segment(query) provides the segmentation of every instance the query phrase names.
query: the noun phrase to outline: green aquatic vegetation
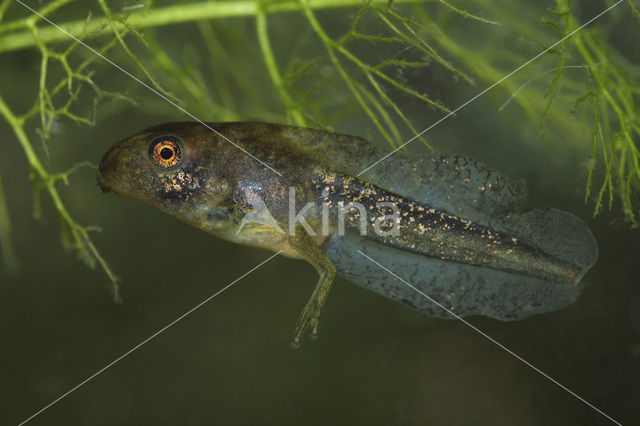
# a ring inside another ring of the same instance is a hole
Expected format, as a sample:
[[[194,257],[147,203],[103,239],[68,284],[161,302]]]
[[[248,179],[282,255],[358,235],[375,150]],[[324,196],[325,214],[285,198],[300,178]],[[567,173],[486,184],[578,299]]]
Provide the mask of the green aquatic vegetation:
[[[601,156],[606,171],[596,196],[594,215],[598,215],[605,203],[605,194],[608,194],[608,208],[613,209],[614,197],[617,188],[624,214],[632,224],[637,225],[636,215],[634,211],[633,194],[640,186],[640,152],[635,142],[640,136],[640,116],[638,112],[638,79],[627,71],[629,67],[625,65],[622,59],[603,39],[596,31],[581,31],[563,43],[556,53],[559,57],[557,70],[545,96],[548,100],[540,125],[542,127],[560,86],[569,46],[578,53],[585,69],[586,93],[575,100],[574,111],[586,100],[591,99],[593,112],[592,150],[587,161],[588,175],[585,196],[587,202],[592,196],[592,186],[595,168]],[[556,28],[561,37],[580,27],[571,13],[571,0],[556,0],[556,7],[549,11],[558,19],[545,21]],[[638,16],[637,10],[632,2],[628,2],[631,9]]]
[[[546,37],[547,45],[542,44],[536,49],[543,49],[565,36],[572,35],[548,52],[547,56],[556,58],[556,64],[551,69],[535,63],[529,67],[536,71],[533,78],[524,82],[518,74],[500,85],[513,96],[507,99],[513,102],[532,122],[537,123],[541,133],[547,128],[553,128],[554,135],[547,132],[546,136],[560,144],[573,137],[579,130],[567,120],[571,114],[583,113],[580,125],[591,125],[591,151],[584,163],[587,169],[585,200],[594,204],[594,217],[601,213],[604,206],[614,211],[617,196],[625,219],[633,226],[637,226],[638,192],[640,188],[640,154],[637,141],[640,137],[639,105],[640,79],[635,66],[608,41],[617,24],[631,11],[638,18],[638,10],[632,1],[623,2],[610,12],[614,23],[604,27],[593,25],[573,33],[583,24],[575,17],[576,1],[557,0],[538,23],[521,20],[527,6],[509,7],[513,2],[504,0],[492,2],[481,2],[486,13],[500,15],[503,25],[514,23],[521,34],[531,40],[537,40],[545,26],[553,29],[553,38]],[[474,70],[476,79],[488,82],[497,81],[528,58],[511,54],[508,48],[497,50],[491,47],[481,51],[469,49],[461,42],[448,36],[445,30],[440,29],[436,38],[437,44],[450,55]],[[421,21],[433,28],[439,28],[438,22],[422,10],[414,7]],[[568,72],[571,68],[581,69],[582,73]],[[510,65],[501,67],[493,64],[506,62]],[[594,190],[595,180],[600,180],[599,186]],[[546,77],[552,71],[550,80]],[[581,143],[587,143],[586,137]],[[549,154],[554,155],[550,147]]]
[[[46,44],[40,37],[38,22],[40,17],[34,14],[26,18],[5,25],[16,28],[24,28],[30,32],[34,43],[41,56],[37,95],[33,107],[21,114],[16,114],[0,94],[0,113],[13,131],[25,154],[31,170],[30,176],[34,187],[34,204],[33,215],[36,220],[41,218],[41,197],[43,190],[48,194],[56,209],[60,218],[63,247],[68,250],[75,251],[80,259],[92,268],[98,263],[107,275],[113,287],[114,299],[119,302],[118,279],[94,244],[89,233],[100,229],[94,226],[83,226],[73,219],[64,202],[58,188],[58,181],[68,185],[68,177],[80,167],[87,166],[86,162],[77,163],[65,171],[56,173],[49,172],[33,147],[33,142],[25,130],[29,122],[37,117],[40,121],[38,131],[44,142],[45,149],[53,127],[57,120],[65,118],[81,124],[94,125],[91,116],[77,114],[71,109],[76,104],[81,90],[88,86],[94,93],[92,105],[95,110],[103,98],[113,97],[134,103],[133,100],[120,93],[102,90],[96,84],[88,67],[98,59],[98,55],[90,56],[74,65],[70,57],[80,44],[74,40],[62,51],[55,50]],[[9,219],[7,213],[0,234],[4,256],[7,266],[14,269],[16,262],[11,259],[11,251],[9,239]],[[45,16],[68,3],[68,0],[58,0],[50,3],[39,11],[40,15]],[[81,32],[75,36],[79,40],[86,40],[97,36],[102,29],[98,28],[89,31],[87,27],[88,18]],[[63,70],[63,77],[53,84],[50,83],[49,72],[52,63],[57,63]],[[105,55],[121,38],[117,36],[96,50]],[[7,10],[9,2],[5,1],[2,5],[3,14]],[[114,30],[114,34],[119,34],[119,30]]]
[[[623,71],[624,69],[606,59],[616,54],[593,35],[586,34],[576,39],[576,46],[586,64],[603,63],[603,66],[591,68],[592,83],[587,76],[586,94],[592,99],[594,115],[594,124],[590,162],[594,165],[598,163],[597,146],[600,145],[601,156],[606,172],[596,198],[595,214],[599,213],[603,205],[605,192],[609,195],[608,207],[612,210],[615,191],[618,192],[624,213],[633,224],[637,226],[637,217],[634,211],[634,200],[640,187],[640,152],[636,143],[640,135],[640,114],[638,110],[638,95],[640,95],[637,79]],[[595,167],[590,167],[586,193],[587,200],[591,195],[591,184]]]
[[[416,33],[416,28],[421,28],[419,23],[395,13],[392,9],[376,7],[369,1],[361,8],[347,33],[338,41],[331,38],[316,18],[307,0],[301,0],[304,12],[311,26],[322,42],[333,65],[337,70],[362,109],[387,141],[394,147],[396,142],[401,141],[401,136],[394,119],[389,113],[390,109],[414,134],[418,133],[410,121],[397,105],[387,94],[381,84],[385,83],[422,101],[428,105],[445,113],[451,113],[449,109],[441,103],[406,86],[385,72],[388,67],[404,67],[421,68],[429,66],[429,60],[433,60],[442,65],[455,74],[472,83],[472,79],[445,60],[424,40]],[[412,46],[420,50],[425,56],[425,60],[418,62],[393,59],[387,59],[375,65],[366,64],[346,46],[353,39],[358,39],[373,43],[392,43],[403,47]],[[358,31],[358,25],[366,12],[371,12],[391,30],[393,36],[363,34]],[[357,67],[370,87],[366,86],[347,72],[340,59],[339,55]]]
[[[28,4],[44,16],[51,17],[62,29],[116,62],[167,99],[203,120],[228,121],[252,119],[331,129],[350,117],[366,121],[393,147],[420,132],[425,124],[412,119],[410,105],[443,116],[455,109],[426,90],[413,87],[406,73],[427,70],[446,77],[455,91],[472,94],[497,81],[557,39],[571,33],[584,21],[576,17],[575,5],[566,0],[558,0],[542,19],[522,20],[534,13],[531,5],[509,0],[457,1],[449,0],[258,0],[124,3],[104,0],[90,2],[94,15],[86,15],[87,3],[57,0]],[[575,135],[577,125],[566,119],[572,112],[586,116],[592,137],[576,143],[592,147],[587,162],[586,197],[598,215],[604,205],[613,209],[618,196],[626,218],[635,225],[640,171],[637,140],[640,136],[638,74],[612,45],[606,31],[596,25],[578,32],[544,56],[555,60],[551,74],[548,62],[531,64],[531,75],[517,75],[503,82],[497,91],[543,132],[552,128],[556,139]],[[89,233],[98,228],[77,223],[64,201],[69,175],[87,162],[80,162],[62,173],[49,170],[47,146],[55,139],[56,124],[67,121],[93,127],[103,109],[115,110],[137,105],[149,111],[165,111],[154,95],[134,85],[115,90],[105,82],[119,71],[61,31],[12,0],[0,2],[0,55],[8,61],[16,51],[38,52],[40,59],[32,105],[23,111],[24,98],[0,90],[0,115],[8,123],[30,166],[34,192],[34,218],[41,215],[40,201],[44,196],[52,202],[60,218],[64,247],[76,252],[87,264],[100,266],[110,279],[117,298],[117,277],[96,248]],[[10,204],[6,200],[0,184],[0,245],[6,266],[18,265],[10,245]],[[511,28],[534,46],[527,50],[516,44],[501,46],[499,33]],[[471,26],[487,35],[487,48],[478,48],[460,28]],[[179,28],[189,32],[189,47],[166,36],[168,28]],[[637,6],[628,0],[611,14],[615,16],[631,12],[640,19]],[[300,17],[295,23],[283,21],[283,15]],[[282,48],[282,41],[298,39]],[[192,22],[188,28],[175,26]],[[334,19],[324,19],[329,11]]]

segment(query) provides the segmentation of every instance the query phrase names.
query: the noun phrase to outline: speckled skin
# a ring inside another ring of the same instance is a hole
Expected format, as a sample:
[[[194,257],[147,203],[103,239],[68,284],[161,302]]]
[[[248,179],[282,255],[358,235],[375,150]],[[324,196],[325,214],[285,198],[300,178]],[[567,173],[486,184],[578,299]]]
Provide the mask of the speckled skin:
[[[586,225],[571,215],[542,209],[511,215],[525,199],[524,185],[472,160],[457,156],[419,157],[398,153],[371,172],[359,177],[356,173],[383,155],[360,138],[309,129],[265,123],[211,123],[212,128],[281,174],[275,172],[201,124],[186,122],[164,124],[147,129],[118,143],[106,153],[99,167],[98,180],[103,189],[141,200],[168,214],[217,236],[231,241],[282,252],[287,256],[308,259],[323,274],[330,264],[318,249],[336,252],[338,205],[358,202],[367,210],[366,234],[363,238],[379,247],[393,247],[396,258],[401,251],[451,265],[457,264],[499,271],[548,283],[573,286],[597,257],[597,248]],[[182,160],[174,167],[166,169],[154,164],[149,154],[150,142],[165,135],[181,140]],[[295,188],[297,213],[307,202],[316,203],[305,217],[317,234],[292,240],[289,204],[290,188]],[[247,190],[259,196],[284,232],[258,223],[247,224],[237,233],[243,217],[255,209],[247,199]],[[375,219],[390,212],[390,208],[379,208],[379,202],[391,203],[399,211],[399,220],[394,228],[384,221],[382,230],[396,229],[396,234],[380,236],[374,230]],[[346,213],[345,233],[360,234],[360,215]],[[372,289],[425,312],[403,295],[370,285]],[[540,231],[547,223],[555,224],[548,232],[558,234],[568,227],[573,230],[558,238]],[[337,270],[353,279],[357,267],[337,262],[345,271]],[[328,214],[329,226],[322,231],[323,205]],[[517,317],[517,304],[511,317]],[[480,309],[468,313],[486,313]]]
[[[520,241],[517,236],[494,230],[448,212],[391,192],[351,176],[347,176],[316,169],[314,180],[316,194],[320,194],[322,188],[327,188],[329,195],[320,198],[334,210],[340,200],[344,203],[357,202],[367,207],[368,215],[366,239],[373,240],[385,245],[431,258],[462,264],[474,265],[553,280],[571,282],[577,278],[582,267],[561,259],[557,259]],[[397,223],[398,235],[378,236],[372,226],[372,220],[382,214],[375,205],[384,202],[391,203],[397,207],[400,217]],[[347,224],[346,228],[354,232],[359,231],[360,217],[358,211],[346,216]]]
[[[98,179],[102,187],[124,196],[139,199],[168,214],[217,236],[240,243],[275,250],[284,250],[283,254],[297,258],[301,255],[288,247],[286,235],[257,224],[246,226],[239,235],[235,234],[244,216],[252,210],[245,197],[246,190],[250,189],[260,196],[284,230],[288,229],[288,187],[297,187],[298,204],[303,205],[314,197],[309,190],[312,180],[312,156],[285,140],[281,143],[265,144],[264,137],[278,138],[271,130],[259,124],[245,123],[214,124],[218,131],[281,173],[281,177],[244,152],[198,123],[169,123],[147,129],[114,145],[105,155],[99,167]],[[165,169],[154,164],[149,155],[149,143],[159,136],[174,136],[182,141],[182,162],[174,168]]]

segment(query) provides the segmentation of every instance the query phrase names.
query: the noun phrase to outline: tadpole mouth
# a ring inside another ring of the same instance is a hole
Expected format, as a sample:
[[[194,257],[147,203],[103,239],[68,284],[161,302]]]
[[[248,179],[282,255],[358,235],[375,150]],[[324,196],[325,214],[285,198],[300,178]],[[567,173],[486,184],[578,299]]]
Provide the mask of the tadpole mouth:
[[[96,178],[96,182],[101,191],[104,193],[110,192],[112,190],[111,188],[106,182],[100,170],[98,170]]]

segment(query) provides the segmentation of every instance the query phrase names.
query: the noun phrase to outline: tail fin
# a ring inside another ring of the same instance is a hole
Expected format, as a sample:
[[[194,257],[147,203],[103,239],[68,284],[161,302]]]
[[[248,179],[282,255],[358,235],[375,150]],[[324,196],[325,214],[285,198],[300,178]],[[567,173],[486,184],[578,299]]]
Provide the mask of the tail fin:
[[[528,211],[492,219],[491,224],[495,228],[513,235],[551,257],[561,260],[574,266],[577,272],[568,283],[485,267],[440,260],[423,256],[387,246],[349,233],[343,236],[334,236],[324,247],[326,254],[334,263],[339,274],[355,283],[431,316],[451,319],[455,316],[482,315],[506,321],[523,319],[529,316],[563,308],[574,302],[579,292],[578,281],[595,262],[598,252],[594,238],[586,224],[571,214],[555,209],[533,209]],[[361,251],[411,284],[429,297],[424,296],[359,254],[356,250]],[[437,301],[441,306],[428,299]]]
[[[567,212],[552,208],[536,208],[520,213],[514,213],[501,218],[493,219],[491,225],[494,229],[505,232],[511,235],[515,235],[523,241],[553,258],[558,259],[575,266],[580,272],[581,277],[588,268],[594,264],[598,256],[598,250],[596,242],[589,228],[582,220]]]

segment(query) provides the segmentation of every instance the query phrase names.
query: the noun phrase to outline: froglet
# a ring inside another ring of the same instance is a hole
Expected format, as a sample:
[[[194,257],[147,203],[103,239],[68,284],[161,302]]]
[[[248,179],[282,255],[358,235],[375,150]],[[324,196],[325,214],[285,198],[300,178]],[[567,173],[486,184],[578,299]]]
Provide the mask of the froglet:
[[[148,128],[115,144],[102,158],[97,177],[102,190],[137,199],[213,235],[234,242],[281,252],[285,256],[307,260],[317,271],[320,278],[296,325],[292,345],[298,347],[305,332],[317,337],[322,310],[336,273],[360,285],[428,315],[443,318],[483,315],[502,320],[515,320],[565,307],[575,301],[580,290],[579,281],[597,259],[597,245],[587,225],[575,216],[553,208],[521,209],[526,197],[525,185],[473,159],[458,155],[418,155],[399,151],[362,175],[357,174],[386,154],[358,137],[305,128],[254,122],[208,123],[218,134],[198,122],[177,122]],[[405,283],[375,264],[373,260],[403,279]]]

